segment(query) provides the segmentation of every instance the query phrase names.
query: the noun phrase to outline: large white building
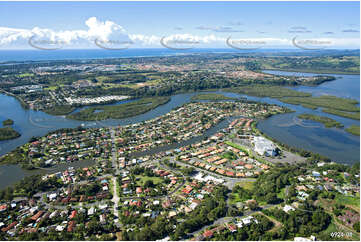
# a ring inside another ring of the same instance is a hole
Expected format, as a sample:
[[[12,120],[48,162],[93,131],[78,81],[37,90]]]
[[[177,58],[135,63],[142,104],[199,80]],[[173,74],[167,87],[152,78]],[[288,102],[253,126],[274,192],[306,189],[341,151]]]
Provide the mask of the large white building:
[[[255,151],[260,155],[273,156],[277,156],[276,147],[273,143],[273,142],[263,137],[259,136],[255,136],[253,140],[254,148],[255,146]]]

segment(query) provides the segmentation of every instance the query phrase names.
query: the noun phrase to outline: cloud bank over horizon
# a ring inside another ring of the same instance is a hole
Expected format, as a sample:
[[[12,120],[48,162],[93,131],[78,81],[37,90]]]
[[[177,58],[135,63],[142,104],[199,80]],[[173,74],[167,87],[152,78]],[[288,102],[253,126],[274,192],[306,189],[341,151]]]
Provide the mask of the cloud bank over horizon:
[[[102,21],[95,17],[89,17],[84,24],[84,29],[68,30],[62,30],[58,31],[46,28],[35,27],[31,29],[0,27],[0,49],[31,49],[44,46],[44,49],[56,49],[60,48],[67,49],[74,49],[85,48],[94,49],[99,48],[99,43],[109,46],[115,46],[127,48],[159,48],[163,46],[161,41],[178,46],[191,45],[196,48],[227,48],[226,42],[228,38],[237,39],[243,46],[258,42],[263,42],[262,48],[293,48],[292,39],[296,37],[299,39],[307,39],[308,43],[328,43],[327,48],[336,49],[358,49],[360,41],[359,36],[359,30],[355,29],[348,29],[343,31],[344,37],[333,37],[333,32],[326,32],[318,34],[314,33],[306,27],[300,26],[290,26],[287,32],[292,34],[287,37],[268,34],[261,36],[247,36],[247,32],[228,26],[195,26],[195,29],[206,31],[209,33],[199,34],[195,34],[187,33],[185,29],[179,26],[172,28],[180,32],[167,35],[163,35],[155,33],[150,35],[129,32],[122,26],[110,20]],[[358,35],[354,36],[346,35],[353,33]],[[236,24],[237,28],[244,24]]]

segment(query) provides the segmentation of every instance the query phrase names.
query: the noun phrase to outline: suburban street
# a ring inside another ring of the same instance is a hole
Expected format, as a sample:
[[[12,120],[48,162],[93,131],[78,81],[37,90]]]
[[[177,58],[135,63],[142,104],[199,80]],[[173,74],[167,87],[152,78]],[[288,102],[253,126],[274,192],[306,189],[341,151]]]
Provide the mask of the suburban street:
[[[115,168],[115,176],[112,176],[113,192],[113,196],[112,201],[114,205],[113,204],[114,215],[115,217],[114,222],[119,228],[119,212],[117,208],[120,200],[119,196],[119,192],[117,189],[117,181],[116,177],[120,174],[119,166],[117,160],[116,150],[115,143],[115,131],[113,127],[110,131],[111,132],[112,148],[112,165],[114,170]]]

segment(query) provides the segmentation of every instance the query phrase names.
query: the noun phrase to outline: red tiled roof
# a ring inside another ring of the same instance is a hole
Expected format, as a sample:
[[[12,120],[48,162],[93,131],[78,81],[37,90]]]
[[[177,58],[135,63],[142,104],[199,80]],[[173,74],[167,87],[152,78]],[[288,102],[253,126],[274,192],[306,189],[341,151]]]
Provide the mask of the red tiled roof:
[[[213,236],[213,231],[209,230],[206,230],[203,234],[204,237],[208,238]]]

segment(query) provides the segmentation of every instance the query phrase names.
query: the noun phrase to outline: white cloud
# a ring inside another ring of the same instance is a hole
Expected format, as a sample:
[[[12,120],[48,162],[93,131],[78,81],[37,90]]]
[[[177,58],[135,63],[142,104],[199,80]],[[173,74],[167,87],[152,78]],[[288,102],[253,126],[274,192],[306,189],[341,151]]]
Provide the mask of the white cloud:
[[[85,28],[76,30],[66,30],[58,31],[36,27],[29,29],[20,29],[4,27],[0,27],[0,48],[4,49],[9,47],[20,48],[22,47],[31,48],[28,42],[31,37],[39,42],[46,40],[57,43],[61,43],[61,47],[76,48],[97,48],[97,45],[94,44],[95,40],[108,41],[114,40],[119,41],[128,41],[134,43],[128,47],[161,47],[160,40],[176,43],[192,43],[197,46],[202,47],[202,45],[209,47],[226,47],[226,37],[217,36],[217,31],[206,35],[188,34],[187,33],[162,36],[158,35],[147,35],[136,33],[128,33],[123,27],[116,23],[111,21],[101,21],[95,17],[91,17],[85,21]],[[329,45],[334,48],[359,48],[359,38],[325,38],[320,40],[329,41],[333,44]],[[258,41],[262,41],[266,43],[265,48],[268,46],[292,47],[292,39],[284,38],[248,38],[248,40]],[[231,28],[223,28],[217,28],[218,32],[230,32],[235,31]],[[290,29],[294,31],[305,31],[305,27],[301,26],[297,26]],[[216,30],[212,27],[202,26],[197,29]],[[237,37],[232,37],[232,39],[237,39]]]

